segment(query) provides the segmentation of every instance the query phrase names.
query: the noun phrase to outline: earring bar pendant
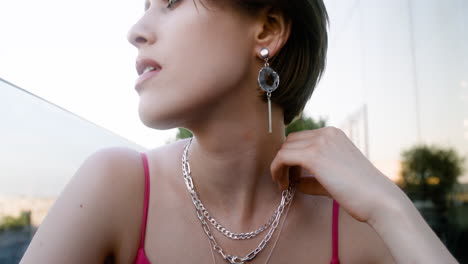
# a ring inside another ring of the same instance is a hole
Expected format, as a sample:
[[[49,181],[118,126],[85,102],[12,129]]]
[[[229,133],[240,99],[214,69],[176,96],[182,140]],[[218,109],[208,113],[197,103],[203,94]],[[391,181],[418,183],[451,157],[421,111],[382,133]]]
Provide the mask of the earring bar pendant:
[[[272,133],[272,126],[271,109],[271,93],[269,92],[267,93],[268,101],[268,110],[269,126],[269,133]]]

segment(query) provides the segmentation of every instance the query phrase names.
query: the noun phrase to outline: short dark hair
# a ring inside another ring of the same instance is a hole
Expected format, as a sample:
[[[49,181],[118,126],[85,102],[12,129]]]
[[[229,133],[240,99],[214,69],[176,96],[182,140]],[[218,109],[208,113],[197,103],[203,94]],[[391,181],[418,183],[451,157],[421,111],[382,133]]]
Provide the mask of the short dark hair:
[[[280,51],[269,61],[270,65],[280,76],[280,84],[277,90],[272,93],[271,100],[282,108],[284,112],[284,122],[286,125],[292,122],[296,116],[300,116],[307,102],[310,98],[325,69],[326,63],[326,56],[328,45],[328,36],[327,27],[329,23],[329,18],[323,0],[225,0],[241,11],[243,11],[250,15],[256,15],[262,10],[266,8],[271,8],[279,10],[284,16],[287,21],[291,23],[291,30],[289,38]],[[266,94],[259,88],[259,96],[266,102]]]

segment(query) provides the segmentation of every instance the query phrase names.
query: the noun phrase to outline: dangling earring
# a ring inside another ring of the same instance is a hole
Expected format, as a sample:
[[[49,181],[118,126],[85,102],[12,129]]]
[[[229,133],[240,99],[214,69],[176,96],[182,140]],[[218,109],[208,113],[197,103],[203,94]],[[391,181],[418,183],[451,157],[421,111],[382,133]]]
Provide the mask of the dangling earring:
[[[261,48],[260,54],[265,61],[264,67],[260,69],[258,77],[258,83],[261,88],[266,92],[268,101],[268,107],[269,129],[269,133],[272,133],[271,107],[271,93],[276,90],[279,84],[279,76],[271,67],[270,69],[268,61],[269,59],[269,50],[266,48]]]

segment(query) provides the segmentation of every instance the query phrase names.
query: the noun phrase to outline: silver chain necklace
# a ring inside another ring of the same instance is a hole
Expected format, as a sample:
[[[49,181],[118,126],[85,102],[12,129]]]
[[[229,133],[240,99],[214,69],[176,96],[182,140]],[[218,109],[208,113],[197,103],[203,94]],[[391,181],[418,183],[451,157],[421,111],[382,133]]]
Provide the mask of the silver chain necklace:
[[[275,217],[269,225],[270,220],[264,225],[255,231],[246,233],[236,233],[229,231],[221,225],[212,217],[211,217],[199,198],[194,186],[187,154],[193,138],[191,138],[184,148],[182,159],[182,170],[185,183],[190,195],[196,211],[197,217],[201,222],[203,230],[208,237],[210,243],[214,250],[230,263],[234,264],[238,264],[253,260],[264,248],[268,243],[277,227],[285,207],[289,204],[293,197],[295,192],[295,185],[290,185],[287,190],[282,191],[282,198],[280,204],[271,219]],[[267,234],[257,247],[245,256],[241,257],[225,253],[223,249],[219,246],[210,229],[208,223],[211,223],[215,227],[223,234],[233,239],[246,239],[257,235],[270,226],[270,228]]]
[[[269,227],[270,227],[276,217],[277,213],[278,213],[278,209],[276,210],[275,211],[266,224],[255,230],[250,232],[236,233],[232,232],[228,230],[214,219],[209,213],[201,202],[200,201],[200,206],[204,216],[206,220],[222,234],[227,237],[231,239],[238,240],[242,240],[249,239],[255,237],[261,233]]]
[[[278,233],[274,243],[270,251],[270,252],[265,261],[265,264],[269,264],[268,263],[273,253],[279,239],[287,218],[292,201],[291,201],[287,207],[285,215],[283,220],[279,229],[279,233]],[[214,255],[213,248],[210,246],[212,257],[213,264],[216,264],[215,256]]]
[[[199,199],[198,204],[206,220],[222,234],[230,239],[239,240],[249,239],[255,237],[261,233],[265,230],[272,224],[278,213],[281,203],[267,222],[266,224],[255,230],[250,232],[237,233],[227,230],[224,226],[217,222],[215,218],[210,215],[208,211]],[[188,172],[189,178],[191,173],[189,164],[187,159],[186,165],[186,169]],[[187,144],[191,144],[191,141]],[[193,181],[190,179],[191,183]]]

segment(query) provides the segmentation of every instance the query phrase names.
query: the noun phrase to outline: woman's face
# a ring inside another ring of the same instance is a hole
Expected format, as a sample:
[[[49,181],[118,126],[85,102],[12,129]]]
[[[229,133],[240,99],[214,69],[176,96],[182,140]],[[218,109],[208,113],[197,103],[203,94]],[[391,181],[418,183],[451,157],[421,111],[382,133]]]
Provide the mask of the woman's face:
[[[138,92],[140,96],[139,114],[141,119],[147,126],[160,129],[166,129],[179,126],[191,121],[210,110],[216,109],[216,105],[226,97],[235,92],[241,86],[245,86],[245,77],[256,67],[252,65],[255,60],[253,20],[227,7],[215,7],[209,6],[196,0],[179,0],[173,6],[168,8],[168,0],[151,0],[145,4],[148,9],[130,30],[128,34],[128,41],[138,49],[138,58],[148,58],[156,61],[161,67],[160,71],[141,85]]]

